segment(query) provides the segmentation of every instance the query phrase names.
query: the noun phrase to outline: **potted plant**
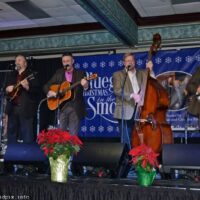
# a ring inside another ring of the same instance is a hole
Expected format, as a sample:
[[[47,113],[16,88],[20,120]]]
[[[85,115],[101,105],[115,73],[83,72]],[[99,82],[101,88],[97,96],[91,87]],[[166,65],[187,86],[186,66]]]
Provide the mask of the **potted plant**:
[[[152,184],[156,175],[156,171],[155,169],[160,166],[159,165],[157,158],[159,154],[155,153],[152,149],[152,148],[144,144],[141,145],[137,147],[135,147],[130,150],[129,154],[132,158],[131,160],[135,166],[137,173],[137,179],[139,184],[143,186],[148,186]]]
[[[67,182],[68,168],[69,161],[70,157],[71,156],[79,151],[82,144],[81,140],[75,135],[70,135],[69,131],[64,131],[60,129],[50,129],[46,131],[44,130],[39,133],[37,139],[38,143],[43,151],[44,151],[44,153],[49,159],[51,170],[51,179],[52,181],[61,182]]]

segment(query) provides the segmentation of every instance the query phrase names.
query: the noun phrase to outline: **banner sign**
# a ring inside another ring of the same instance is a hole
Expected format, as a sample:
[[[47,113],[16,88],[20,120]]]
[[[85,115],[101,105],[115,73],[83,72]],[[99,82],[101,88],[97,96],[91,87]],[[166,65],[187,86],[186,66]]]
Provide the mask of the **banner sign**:
[[[85,70],[88,76],[93,73],[98,73],[98,79],[90,81],[90,90],[84,92],[85,101],[87,106],[87,117],[82,122],[79,135],[84,137],[119,137],[120,135],[117,121],[113,118],[113,114],[115,106],[115,97],[113,93],[112,75],[115,71],[123,69],[123,62],[122,60],[123,54],[99,55],[75,57],[75,68]],[[188,100],[185,88],[191,76],[200,64],[200,48],[193,48],[191,49],[160,51],[153,57],[154,71],[158,80],[169,93],[169,97],[171,102],[167,115],[167,120],[171,125],[173,130],[177,131],[192,130],[198,130],[198,118],[188,115],[187,108]],[[140,53],[135,53],[136,63],[136,68],[144,69],[147,58],[147,52],[142,52]]]

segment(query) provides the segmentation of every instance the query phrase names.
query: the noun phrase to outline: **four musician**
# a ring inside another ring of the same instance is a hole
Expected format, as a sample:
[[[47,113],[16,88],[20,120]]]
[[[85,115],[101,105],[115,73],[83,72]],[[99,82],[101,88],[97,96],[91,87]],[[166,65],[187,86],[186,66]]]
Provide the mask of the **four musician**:
[[[135,104],[139,102],[140,100],[140,92],[141,86],[143,82],[144,76],[144,70],[142,70],[136,69],[135,65],[136,63],[134,55],[131,53],[125,53],[123,59],[124,69],[116,72],[113,75],[113,83],[114,93],[116,97],[116,104],[114,112],[114,118],[118,119],[120,129],[121,137],[121,143],[128,144],[128,145],[130,149],[130,136],[132,127],[134,123],[134,116]],[[150,60],[148,63],[147,61],[146,67],[149,68],[152,75],[153,77],[153,64]]]
[[[33,126],[33,120],[36,110],[36,101],[39,85],[37,75],[32,72],[28,67],[26,57],[21,54],[17,55],[15,60],[16,70],[12,73],[10,75],[7,81],[6,88],[6,92],[9,97],[6,107],[6,113],[8,117],[8,126],[7,130],[8,134],[8,142],[14,142],[19,141],[29,143],[34,141]],[[62,63],[63,67],[57,70],[51,79],[44,85],[44,90],[48,98],[60,98],[59,90],[57,91],[49,89],[53,84],[57,84],[59,86],[66,81],[72,84],[80,81],[80,84],[75,87],[69,100],[65,101],[60,105],[58,107],[60,112],[59,115],[60,128],[64,130],[69,130],[71,134],[78,134],[80,124],[80,120],[84,117],[86,113],[83,95],[83,90],[87,90],[89,86],[88,81],[85,79],[86,75],[85,71],[75,69],[73,65],[74,63],[74,59],[71,53],[66,53],[62,55]],[[116,96],[116,106],[114,112],[114,117],[118,120],[120,128],[121,138],[122,143],[130,144],[130,135],[134,120],[135,104],[140,101],[140,92],[143,81],[144,74],[144,70],[139,70],[135,68],[135,56],[131,53],[125,53],[123,59],[124,69],[116,72],[113,75],[113,83],[114,93]],[[198,79],[200,72],[199,67],[187,85],[186,92],[190,95],[194,95],[195,97],[189,107],[189,112],[199,117],[199,107],[198,95],[200,92]],[[145,66],[150,69],[151,74],[153,77],[153,64],[150,60]]]
[[[186,106],[186,102],[187,96],[186,86],[188,83],[190,77],[189,76],[179,72],[174,72],[172,73],[171,73],[163,75],[165,78],[164,80],[160,81],[160,82],[164,88],[165,88],[168,93],[170,102],[169,109],[172,110],[177,110],[182,108]],[[158,79],[162,77],[162,75],[158,78]]]
[[[10,143],[18,141],[26,143],[30,143],[34,141],[33,124],[34,117],[36,112],[37,105],[36,101],[39,89],[39,84],[38,80],[37,75],[32,72],[27,65],[27,61],[25,55],[20,54],[15,57],[15,68],[16,70],[12,72],[8,78],[6,85],[6,92],[9,97],[6,106],[6,111],[5,111],[8,116],[8,131],[7,129],[8,141]]]
[[[199,127],[200,125],[200,77],[200,65],[193,74],[186,87],[186,90],[188,94],[191,98],[188,109],[188,112],[193,115],[197,117],[198,117],[199,121]]]
[[[59,108],[60,109],[60,113],[58,117],[60,118],[60,128],[64,130],[68,130],[72,134],[78,134],[79,129],[80,121],[85,115],[86,113],[85,104],[83,96],[83,90],[87,90],[89,85],[88,86],[88,81],[83,77],[86,77],[86,73],[84,71],[75,69],[73,65],[74,63],[74,59],[71,53],[66,53],[62,55],[62,62],[63,68],[57,70],[53,77],[48,81],[44,87],[44,90],[47,95],[48,98],[52,97],[57,98],[55,97],[59,96],[59,91],[54,91],[50,90],[50,86],[54,84],[56,84],[60,85],[65,81],[66,81],[72,84],[77,82],[80,81],[80,84],[76,87],[74,89],[71,100],[62,103]]]

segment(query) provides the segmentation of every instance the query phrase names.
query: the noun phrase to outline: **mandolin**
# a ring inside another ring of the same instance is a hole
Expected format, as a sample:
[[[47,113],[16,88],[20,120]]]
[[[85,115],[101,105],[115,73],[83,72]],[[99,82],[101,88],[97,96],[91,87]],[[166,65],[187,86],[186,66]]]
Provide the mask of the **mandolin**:
[[[9,102],[10,100],[10,102],[14,100],[18,95],[22,87],[21,84],[21,82],[25,80],[25,79],[30,80],[34,79],[36,77],[34,77],[37,73],[38,72],[34,72],[32,73],[26,77],[24,79],[20,81],[15,85],[14,86],[13,91],[7,94],[7,98]]]
[[[56,97],[51,97],[47,99],[47,103],[48,107],[50,110],[54,110],[58,108],[59,105],[66,101],[67,101],[71,100],[73,95],[72,94],[72,89],[79,85],[82,82],[80,81],[79,81],[71,85],[68,81],[66,81],[60,84],[55,84],[51,85],[49,90],[56,92]],[[97,78],[98,77],[97,74],[93,74],[89,76],[84,78],[85,79],[89,81],[89,80],[93,80]]]

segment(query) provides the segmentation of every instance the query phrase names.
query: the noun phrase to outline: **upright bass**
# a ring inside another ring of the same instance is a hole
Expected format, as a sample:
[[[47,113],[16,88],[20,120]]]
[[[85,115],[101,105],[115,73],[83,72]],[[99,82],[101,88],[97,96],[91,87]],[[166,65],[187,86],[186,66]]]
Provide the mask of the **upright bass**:
[[[141,145],[143,143],[152,148],[154,152],[159,153],[161,150],[163,144],[169,143],[173,143],[173,137],[171,127],[166,120],[166,112],[168,108],[170,101],[169,103],[168,93],[159,82],[155,79],[151,77],[148,69],[146,69],[144,78],[140,93],[141,97],[141,101],[136,105],[134,125],[134,129],[132,130],[131,141],[131,146],[134,147]],[[153,36],[153,43],[149,51],[148,60],[151,60],[152,57],[156,52],[160,45],[161,41],[161,37],[158,33]]]

